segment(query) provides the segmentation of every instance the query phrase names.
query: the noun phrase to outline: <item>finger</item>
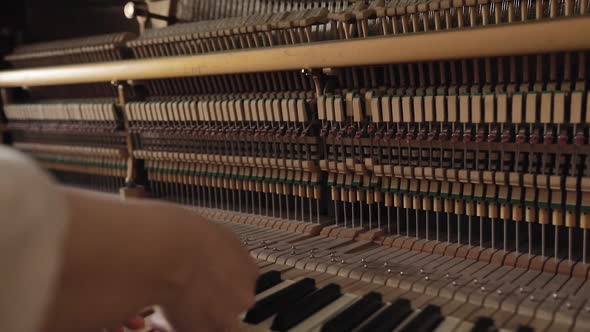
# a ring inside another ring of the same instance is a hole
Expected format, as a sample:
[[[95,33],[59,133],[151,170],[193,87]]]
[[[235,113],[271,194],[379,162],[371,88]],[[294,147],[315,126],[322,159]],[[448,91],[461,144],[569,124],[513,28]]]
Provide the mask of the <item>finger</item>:
[[[125,320],[124,325],[128,328],[134,330],[145,328],[146,324],[144,318],[140,316],[136,316]]]
[[[155,313],[155,309],[153,307],[149,307],[143,310],[139,313],[139,316],[146,318],[149,316],[153,315]]]
[[[248,291],[242,294],[236,294],[236,298],[240,301],[239,302],[240,305],[238,309],[241,311],[251,308],[255,303],[255,295],[253,291]]]
[[[165,326],[161,326],[157,324],[152,324],[154,323],[150,324],[151,331],[156,332],[172,332],[169,328]]]

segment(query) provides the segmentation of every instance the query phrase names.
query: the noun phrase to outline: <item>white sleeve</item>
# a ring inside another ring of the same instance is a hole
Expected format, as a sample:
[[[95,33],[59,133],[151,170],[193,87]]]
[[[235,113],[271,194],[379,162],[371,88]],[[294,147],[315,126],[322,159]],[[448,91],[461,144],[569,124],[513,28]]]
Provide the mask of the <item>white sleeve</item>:
[[[0,146],[0,331],[11,331],[34,332],[39,331],[50,302],[61,265],[62,250],[68,220],[65,200],[50,177],[26,157],[6,147]]]

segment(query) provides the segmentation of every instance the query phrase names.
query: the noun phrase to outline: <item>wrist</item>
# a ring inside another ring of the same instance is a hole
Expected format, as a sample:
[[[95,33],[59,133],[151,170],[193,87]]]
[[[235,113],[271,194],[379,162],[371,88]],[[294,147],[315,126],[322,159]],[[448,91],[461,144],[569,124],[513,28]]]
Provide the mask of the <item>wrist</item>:
[[[155,218],[154,226],[158,229],[154,233],[160,235],[157,244],[150,247],[149,259],[154,260],[152,265],[157,271],[148,271],[146,275],[153,275],[153,295],[157,304],[167,305],[175,302],[183,295],[183,291],[194,277],[198,267],[199,255],[203,252],[197,248],[203,243],[201,227],[204,221],[193,212],[177,208],[163,203],[162,209],[158,209],[162,214],[161,218]]]

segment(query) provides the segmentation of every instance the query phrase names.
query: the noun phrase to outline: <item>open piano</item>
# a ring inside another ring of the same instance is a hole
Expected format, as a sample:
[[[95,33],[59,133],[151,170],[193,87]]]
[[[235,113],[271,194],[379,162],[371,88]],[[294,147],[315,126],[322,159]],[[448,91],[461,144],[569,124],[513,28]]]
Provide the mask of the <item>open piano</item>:
[[[6,142],[31,155],[65,184],[138,198],[149,197],[178,203],[234,230],[260,266],[256,305],[241,318],[243,330],[346,331],[586,331],[590,329],[589,237],[590,219],[590,96],[588,92],[590,60],[590,3],[586,0],[430,0],[316,1],[179,1],[176,15],[153,13],[150,3],[129,3],[124,14],[139,20],[141,34],[126,32],[18,46],[5,60],[14,68],[0,73],[3,109],[0,133]]]

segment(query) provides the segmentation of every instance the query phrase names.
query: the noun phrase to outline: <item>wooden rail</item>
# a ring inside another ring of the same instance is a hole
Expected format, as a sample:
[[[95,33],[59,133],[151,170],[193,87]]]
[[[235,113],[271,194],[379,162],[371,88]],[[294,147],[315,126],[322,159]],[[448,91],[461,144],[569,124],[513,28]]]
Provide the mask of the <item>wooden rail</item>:
[[[200,55],[172,57],[38,68],[0,72],[0,87],[36,86],[135,80],[155,79],[223,74],[335,67],[442,60],[451,59],[585,50],[590,49],[590,17],[576,17],[526,23],[519,23],[468,29],[440,31],[393,36],[383,36],[352,40],[320,42],[302,45],[241,50]]]

